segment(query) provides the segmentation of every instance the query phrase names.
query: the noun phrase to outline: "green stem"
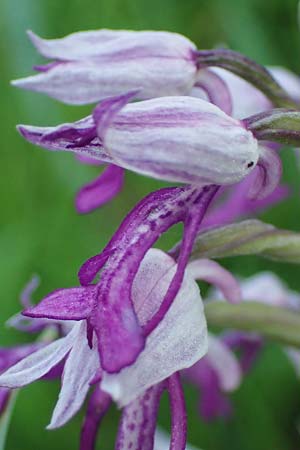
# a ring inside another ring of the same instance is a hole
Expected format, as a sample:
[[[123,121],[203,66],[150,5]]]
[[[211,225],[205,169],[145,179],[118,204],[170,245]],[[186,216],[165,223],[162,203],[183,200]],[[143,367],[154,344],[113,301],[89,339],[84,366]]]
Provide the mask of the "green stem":
[[[268,305],[261,303],[249,301],[234,305],[226,302],[212,301],[205,305],[205,314],[209,325],[229,329],[234,329],[242,331],[259,333],[262,337],[268,338],[285,345],[289,345],[300,348],[300,313],[282,308]]]

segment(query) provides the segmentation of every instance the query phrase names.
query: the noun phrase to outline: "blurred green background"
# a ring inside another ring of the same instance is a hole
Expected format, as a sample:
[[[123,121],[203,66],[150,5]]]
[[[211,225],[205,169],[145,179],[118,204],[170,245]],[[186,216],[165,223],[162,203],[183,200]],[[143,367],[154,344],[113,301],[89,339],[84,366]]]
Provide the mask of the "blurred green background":
[[[4,328],[5,321],[20,308],[18,300],[19,292],[33,273],[39,273],[42,279],[36,298],[58,287],[67,287],[77,283],[76,274],[81,263],[90,256],[100,251],[128,210],[144,195],[163,184],[132,174],[127,174],[125,189],[121,196],[100,210],[86,216],[78,216],[73,207],[75,191],[84,183],[96,176],[98,168],[81,165],[70,155],[50,154],[23,141],[15,131],[15,123],[47,125],[78,119],[89,112],[90,107],[72,107],[63,105],[44,96],[14,89],[9,86],[9,80],[30,74],[32,65],[42,62],[25,36],[25,29],[31,29],[44,37],[59,37],[74,31],[101,28],[161,29],[180,32],[192,39],[201,49],[224,43],[265,64],[284,65],[300,74],[300,33],[297,27],[297,0],[146,0],[0,0],[1,116],[1,232],[0,238],[1,246],[0,272],[1,276],[1,346],[28,340],[27,336]],[[189,426],[189,441],[205,450],[294,450],[299,448],[300,382],[286,358],[277,346],[268,344],[252,372],[233,396],[235,414],[230,421],[205,425],[197,415],[197,394],[191,387],[187,387]],[[7,450],[26,450],[45,449],[68,450],[77,448],[82,413],[77,415],[68,426],[56,431],[44,431],[59,391],[59,382],[40,382],[23,390],[19,396],[7,442]],[[299,230],[299,174],[294,153],[288,149],[284,153],[284,178],[294,189],[294,193],[288,201],[263,214],[263,219],[286,228]],[[297,266],[278,264],[255,258],[239,258],[223,262],[239,275],[252,275],[256,270],[270,269],[276,271],[292,288],[300,291],[300,272]],[[116,428],[118,412],[114,409],[104,421],[96,448],[104,450],[113,449],[113,438]],[[167,249],[179,238],[179,230],[173,230],[160,244]],[[160,423],[166,428],[170,425],[166,398],[160,413]]]

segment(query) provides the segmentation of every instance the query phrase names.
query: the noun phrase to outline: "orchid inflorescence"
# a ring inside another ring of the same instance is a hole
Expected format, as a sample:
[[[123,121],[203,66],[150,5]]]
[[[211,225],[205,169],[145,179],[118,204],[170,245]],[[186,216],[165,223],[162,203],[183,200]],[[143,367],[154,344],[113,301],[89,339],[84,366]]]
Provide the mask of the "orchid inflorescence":
[[[200,50],[188,39],[176,33],[151,31],[104,30],[79,32],[60,39],[44,40],[29,31],[29,37],[39,52],[51,61],[35,68],[38,74],[14,81],[12,85],[46,94],[63,102],[76,105],[99,102],[90,115],[75,122],[49,127],[19,125],[18,130],[27,141],[52,151],[73,152],[82,163],[105,165],[105,169],[98,178],[82,188],[75,199],[79,213],[87,213],[109,201],[122,190],[125,169],[175,184],[151,193],[139,202],[125,218],[104,249],[83,263],[79,271],[79,286],[55,290],[34,306],[29,297],[38,282],[33,278],[22,295],[23,312],[10,319],[10,325],[27,332],[42,332],[43,339],[27,345],[1,350],[0,408],[4,412],[12,389],[21,387],[41,378],[62,377],[62,388],[48,429],[62,426],[74,416],[89,395],[86,415],[81,432],[80,450],[94,450],[100,422],[113,401],[123,410],[116,442],[116,450],[148,450],[161,448],[162,437],[154,441],[160,397],[165,390],[169,394],[171,413],[170,450],[186,449],[186,414],[181,379],[198,386],[200,393],[199,412],[206,421],[232,413],[227,393],[238,388],[244,374],[248,372],[270,333],[266,324],[245,319],[218,335],[208,334],[206,317],[210,325],[222,310],[241,313],[255,301],[268,313],[293,314],[300,309],[300,295],[289,291],[272,273],[261,273],[248,280],[238,280],[215,260],[219,257],[255,253],[276,259],[299,262],[299,236],[253,220],[244,221],[240,227],[232,221],[251,215],[289,196],[289,187],[280,184],[282,167],[280,156],[281,143],[297,146],[300,141],[300,79],[283,68],[265,68],[236,52],[226,49]],[[161,235],[178,223],[183,223],[183,238],[167,253],[153,247]],[[299,341],[293,336],[285,336],[285,348],[293,363],[297,364]],[[203,280],[215,287],[203,303],[197,280]],[[272,337],[280,339],[280,322]],[[224,298],[232,304],[228,310]]]

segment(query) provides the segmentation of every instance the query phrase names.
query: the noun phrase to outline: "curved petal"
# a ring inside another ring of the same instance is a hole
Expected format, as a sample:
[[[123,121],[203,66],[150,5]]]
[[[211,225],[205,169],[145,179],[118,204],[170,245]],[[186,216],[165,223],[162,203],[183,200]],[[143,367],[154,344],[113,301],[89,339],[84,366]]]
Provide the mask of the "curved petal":
[[[43,39],[30,30],[27,31],[29,38],[40,54],[50,59],[65,60],[79,60],[91,57],[96,56],[99,51],[107,43],[113,39],[123,38],[135,32],[132,31],[122,30],[114,30],[102,29],[100,30],[93,30],[73,33],[62,38],[54,39]]]
[[[194,86],[193,90],[190,95],[194,96],[194,89],[200,88],[206,93],[209,101],[217,106],[227,114],[231,115],[232,111],[232,106],[231,95],[229,90],[226,84],[221,77],[211,70],[209,69],[200,69],[197,75],[197,80]]]
[[[124,174],[124,169],[118,167],[114,165],[109,165],[100,176],[88,184],[81,188],[76,197],[76,208],[79,213],[87,213],[103,205],[115,197],[119,193],[123,186]]]
[[[51,421],[47,428],[52,429],[62,426],[73,417],[82,405],[90,387],[90,382],[94,377],[100,366],[98,354],[96,348],[90,349],[86,336],[87,335],[86,322],[84,321],[80,323],[75,339],[73,342],[72,349],[65,363],[62,380],[62,387],[60,392],[58,401],[53,412]]]
[[[232,351],[222,341],[222,340],[210,334],[209,337],[208,350],[207,357],[211,366],[214,370],[218,376],[220,386],[222,390],[228,392],[237,389],[240,384],[242,376],[241,368],[236,357]]]
[[[92,117],[88,116],[80,121],[68,124],[62,124],[55,127],[38,127],[26,125],[18,125],[17,129],[20,133],[27,141],[51,151],[62,151],[73,152],[77,154],[90,157],[102,162],[107,163],[111,162],[111,159],[104,150],[100,141],[96,135],[95,126]]]
[[[191,366],[207,352],[207,330],[201,297],[196,283],[187,271],[184,277],[181,287],[170,308],[163,319],[147,338],[145,348],[139,355],[134,364],[121,370],[118,374],[111,374],[103,373],[101,388],[112,396],[119,406],[123,406],[127,404],[139,395],[146,389],[165,379],[177,371]],[[143,324],[148,319],[155,314],[155,310],[160,306],[176,271],[176,266],[171,258],[159,250],[153,249],[147,253],[141,264],[141,267],[135,279],[132,292],[134,304],[139,321]],[[144,273],[148,273],[145,279]]]
[[[116,445],[116,450],[126,450],[135,449],[152,450],[153,446],[159,402],[162,392],[165,386],[162,382],[148,390],[143,394],[124,408],[118,433]]]
[[[85,287],[79,287],[56,290],[48,295],[37,305],[23,311],[23,315],[35,318],[43,318],[61,320],[82,320],[88,318],[91,312],[94,304],[97,289],[96,286],[89,286]]]
[[[136,97],[139,91],[137,90],[133,90],[124,94],[106,99],[99,103],[99,105],[94,109],[93,113],[93,117],[97,130],[97,134],[102,141],[108,127],[114,119],[120,110],[129,102]]]
[[[73,344],[74,339],[78,331],[77,325],[75,325],[71,332],[66,336],[53,342],[32,354],[26,357],[6,371],[0,377],[0,386],[14,388],[24,386],[40,378],[46,374],[63,359],[70,350]]]
[[[215,286],[222,291],[224,296],[228,301],[233,303],[237,303],[241,301],[241,292],[240,285],[232,274],[215,261],[207,259],[200,259],[192,262],[188,264],[187,269],[193,278],[203,280]]]
[[[261,199],[266,197],[271,194],[278,185],[279,185],[282,173],[282,165],[281,160],[276,151],[268,147],[264,146],[260,146],[259,149],[260,158],[259,156],[258,166],[259,170],[258,175],[249,193],[249,197],[253,199]]]

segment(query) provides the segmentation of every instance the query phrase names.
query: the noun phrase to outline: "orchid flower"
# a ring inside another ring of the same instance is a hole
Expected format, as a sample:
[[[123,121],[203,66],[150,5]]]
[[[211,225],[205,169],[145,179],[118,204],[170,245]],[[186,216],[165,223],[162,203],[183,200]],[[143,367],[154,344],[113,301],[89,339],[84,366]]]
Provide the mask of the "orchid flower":
[[[203,100],[189,97],[167,97],[130,104],[126,104],[136,93],[131,93],[103,101],[94,111],[93,115],[72,124],[66,124],[55,127],[38,127],[19,125],[19,131],[27,140],[50,150],[72,151],[78,154],[97,159],[103,163],[110,163],[143,174],[168,181],[188,183],[199,186],[211,184],[226,185],[235,183],[246,177],[256,165],[260,168],[256,182],[256,190],[253,190],[252,195],[262,197],[269,194],[278,184],[281,173],[281,162],[276,152],[269,148],[261,146],[253,134],[247,130],[243,123],[227,115],[216,106]]]
[[[201,297],[195,278],[204,279],[217,285],[231,301],[238,301],[240,296],[238,284],[230,274],[213,261],[198,260],[187,266],[180,289],[167,313],[154,330],[148,334],[144,348],[135,361],[117,373],[108,373],[103,367],[97,351],[97,336],[88,337],[88,327],[86,319],[93,308],[93,293],[97,289],[95,285],[54,291],[37,305],[24,311],[25,315],[33,318],[53,320],[78,320],[67,335],[47,345],[23,359],[0,376],[0,385],[10,389],[26,385],[42,377],[65,359],[61,392],[49,428],[53,428],[63,425],[79,410],[86,396],[91,384],[97,384],[96,389],[92,395],[82,433],[95,437],[98,425],[112,398],[120,407],[124,407],[118,438],[117,450],[129,448],[129,442],[153,442],[159,397],[165,388],[169,391],[172,413],[172,437],[174,450],[184,448],[177,443],[185,442],[185,429],[178,429],[178,421],[185,426],[184,402],[177,372],[194,364],[203,357],[207,350],[207,330]],[[157,249],[150,249],[142,261],[132,287],[132,300],[139,323],[143,327],[154,317],[162,303],[176,271],[176,263],[171,257]],[[148,429],[145,429],[143,414],[147,414]],[[83,447],[90,440],[82,439],[82,449],[93,447]],[[126,352],[126,348],[120,344],[119,352]],[[100,415],[95,412],[94,406],[99,403],[102,408],[96,408]],[[134,423],[136,427],[130,427],[129,423]]]
[[[74,33],[61,39],[45,40],[40,38],[30,31],[28,35],[40,54],[55,61],[35,68],[41,73],[26,78],[14,81],[13,85],[23,88],[44,93],[65,103],[82,104],[96,102],[104,98],[123,93],[133,89],[140,89],[139,99],[172,95],[187,95],[194,83],[197,69],[194,53],[196,49],[195,45],[188,39],[176,33],[165,32],[114,30],[103,30]]]

